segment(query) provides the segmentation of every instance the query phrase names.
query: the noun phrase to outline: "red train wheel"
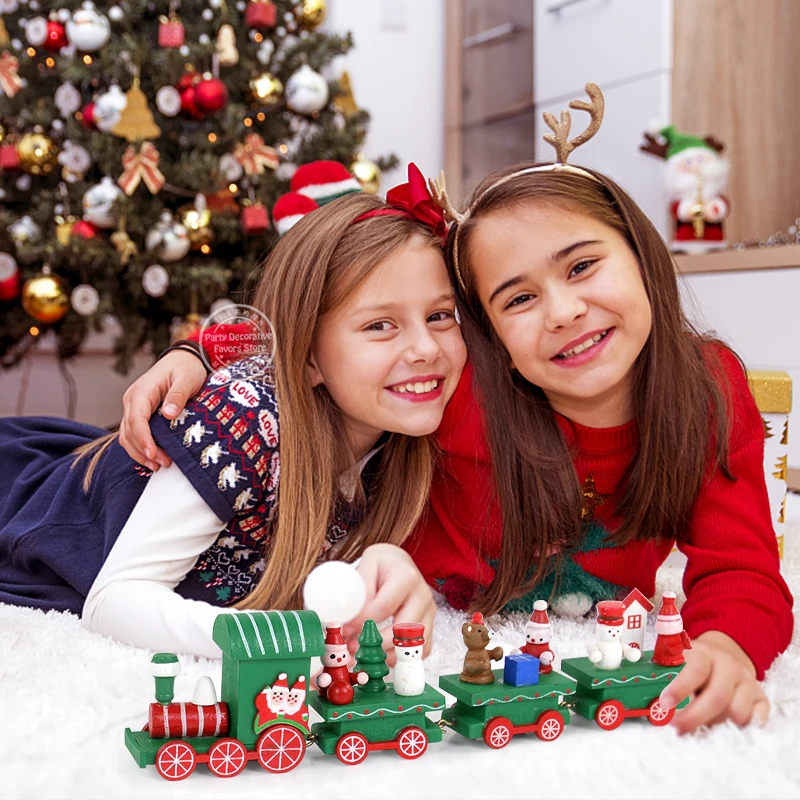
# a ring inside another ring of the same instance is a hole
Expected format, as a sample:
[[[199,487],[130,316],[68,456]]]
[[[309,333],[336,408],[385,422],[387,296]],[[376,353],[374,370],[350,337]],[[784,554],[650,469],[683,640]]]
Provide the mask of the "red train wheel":
[[[496,749],[500,749],[504,747],[510,742],[513,735],[512,728],[512,724],[507,718],[501,717],[495,717],[488,722],[484,727],[483,736],[484,742],[491,748]]]
[[[368,751],[368,743],[366,737],[361,734],[356,732],[352,732],[344,735],[338,741],[336,747],[336,754],[340,761],[349,765],[355,765],[361,763],[366,758]]]
[[[542,713],[537,720],[538,729],[535,735],[542,740],[547,741],[552,741],[558,738],[562,732],[564,727],[563,719],[560,713],[554,710],[549,710]]]
[[[412,726],[403,730],[398,738],[398,752],[403,758],[411,760],[419,757],[424,754],[428,746],[428,737],[420,727]]]
[[[610,700],[600,704],[595,714],[595,720],[600,728],[604,730],[613,730],[620,726],[624,720],[624,706],[618,700]]]
[[[648,706],[648,719],[650,723],[656,726],[663,726],[669,723],[674,716],[675,712],[674,708],[667,710],[660,705],[658,698],[654,698]]]
[[[265,770],[275,773],[283,773],[294,769],[304,757],[306,749],[306,741],[304,736],[297,728],[287,724],[276,724],[266,729],[259,738],[256,746],[258,761]]]
[[[184,741],[174,740],[163,744],[157,752],[155,762],[156,769],[163,778],[170,781],[177,781],[185,779],[195,770],[197,763],[197,755],[193,747]]]
[[[225,778],[237,775],[245,768],[247,761],[246,747],[235,738],[224,738],[214,743],[208,751],[208,768],[216,776]]]

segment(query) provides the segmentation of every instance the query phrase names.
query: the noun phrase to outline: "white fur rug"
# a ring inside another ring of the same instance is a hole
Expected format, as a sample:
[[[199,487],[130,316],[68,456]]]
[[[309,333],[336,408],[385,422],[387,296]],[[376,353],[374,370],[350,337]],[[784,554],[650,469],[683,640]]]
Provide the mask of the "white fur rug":
[[[220,798],[340,798],[347,800],[386,798],[494,798],[541,798],[545,800],[588,798],[800,798],[800,625],[796,626],[792,646],[777,660],[764,683],[772,705],[771,720],[762,728],[739,729],[730,724],[681,738],[670,728],[655,728],[642,719],[628,720],[617,731],[605,732],[576,716],[558,740],[546,744],[531,735],[517,737],[502,751],[492,751],[480,741],[469,741],[450,731],[419,760],[408,762],[391,752],[373,753],[358,767],[349,767],[311,747],[301,766],[286,775],[268,774],[252,761],[242,774],[222,784],[201,765],[186,781],[170,784],[151,767],[139,769],[123,744],[123,728],[141,729],[153,691],[148,652],[85,631],[76,617],[0,605],[0,798]],[[460,671],[464,650],[459,631],[464,616],[441,607],[436,622],[436,645],[427,665],[429,683],[439,674]],[[553,619],[558,657],[581,656],[593,629],[592,620]],[[800,496],[793,495],[788,504],[786,576],[794,595],[800,594]],[[198,675],[210,674],[219,688],[220,663],[183,657],[175,699],[189,700]],[[523,641],[524,618],[516,616],[496,627],[495,643],[511,649]],[[662,567],[658,590],[680,590],[678,571]],[[653,643],[652,620],[645,646]]]

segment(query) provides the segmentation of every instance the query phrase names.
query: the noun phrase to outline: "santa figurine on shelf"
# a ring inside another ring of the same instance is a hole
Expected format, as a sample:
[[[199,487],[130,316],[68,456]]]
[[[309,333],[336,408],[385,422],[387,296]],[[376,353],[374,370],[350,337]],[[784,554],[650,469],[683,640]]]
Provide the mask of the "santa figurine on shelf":
[[[691,642],[683,627],[682,618],[677,608],[676,601],[676,596],[674,592],[664,592],[662,599],[662,606],[658,613],[656,623],[656,632],[657,636],[652,658],[652,662],[659,665],[670,667],[682,665],[685,661],[683,653],[684,649],[691,649]]]
[[[548,603],[544,600],[536,600],[533,607],[533,611],[526,625],[525,633],[526,637],[526,644],[521,647],[518,652],[534,656],[539,659],[539,674],[546,674],[551,672],[553,668],[554,653],[550,646],[550,642],[552,638],[552,628],[547,613]]]
[[[725,146],[712,136],[701,137],[680,132],[672,125],[663,127],[655,123],[645,135],[646,141],[641,150],[665,159],[666,170],[665,174],[667,195],[675,228],[671,249],[675,252],[700,253],[726,247],[723,225],[731,207],[725,193],[729,172],[729,162],[721,154]]]
[[[361,685],[366,684],[370,677],[364,671],[353,673],[348,668],[349,652],[341,632],[341,624],[330,622],[326,625],[325,652],[322,658],[323,671],[316,679],[320,697],[336,705],[345,705],[353,701],[354,695],[353,685],[357,684]]]

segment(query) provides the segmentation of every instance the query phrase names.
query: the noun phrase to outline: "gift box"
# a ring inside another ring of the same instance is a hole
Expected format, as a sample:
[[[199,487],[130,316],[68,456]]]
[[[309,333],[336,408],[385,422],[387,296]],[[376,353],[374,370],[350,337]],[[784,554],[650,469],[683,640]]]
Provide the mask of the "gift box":
[[[168,48],[179,48],[184,44],[185,36],[184,24],[176,17],[174,16],[169,18],[161,16],[158,31],[158,42],[161,47]]]
[[[257,235],[265,232],[269,227],[269,219],[266,207],[260,203],[255,203],[251,205],[243,207],[241,215],[241,223],[243,232],[247,235]]]
[[[277,18],[277,8],[274,2],[267,0],[250,0],[246,8],[245,21],[248,27],[259,29],[268,29],[275,26]]]
[[[765,452],[764,461],[765,475],[773,521],[775,528],[781,560],[784,556],[784,523],[787,487],[788,436],[789,416],[792,406],[792,381],[788,373],[780,371],[754,371],[748,371],[748,379],[751,389],[764,422],[765,438]]]
[[[21,168],[20,160],[16,144],[10,143],[0,145],[0,170],[9,171],[15,171]]]

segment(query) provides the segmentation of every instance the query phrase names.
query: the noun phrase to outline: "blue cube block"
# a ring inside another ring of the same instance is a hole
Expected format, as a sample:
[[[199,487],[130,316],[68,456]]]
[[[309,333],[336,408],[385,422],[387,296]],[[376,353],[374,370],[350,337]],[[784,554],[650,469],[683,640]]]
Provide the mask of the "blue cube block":
[[[522,653],[506,656],[504,666],[504,683],[515,686],[524,686],[538,684],[539,676],[539,660],[537,657]]]

